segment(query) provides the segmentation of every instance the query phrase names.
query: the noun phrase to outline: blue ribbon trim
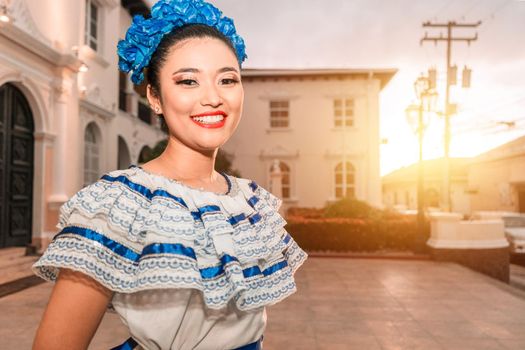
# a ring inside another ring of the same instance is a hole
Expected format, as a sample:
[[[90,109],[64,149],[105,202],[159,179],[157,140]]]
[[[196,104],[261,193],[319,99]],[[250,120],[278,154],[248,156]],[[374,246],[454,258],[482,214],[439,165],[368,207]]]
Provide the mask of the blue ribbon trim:
[[[224,268],[228,263],[235,262],[233,261],[238,262],[238,259],[234,257],[227,254],[225,254],[220,258],[221,264],[219,266],[202,269],[200,269],[200,272],[203,279],[211,279],[221,275],[224,273]]]
[[[255,214],[250,217],[249,216],[249,220],[252,225],[256,223],[262,219],[261,215],[258,213]]]
[[[157,189],[153,192],[146,187],[142,185],[133,182],[129,180],[126,176],[122,175],[115,177],[105,175],[100,178],[110,182],[119,182],[125,185],[131,189],[139,193],[145,197],[150,200],[157,196],[170,198],[176,201],[185,207],[188,208],[187,204],[185,202],[182,198],[175,196],[164,190]]]
[[[132,350],[139,344],[131,337],[130,337],[122,344],[118,346],[111,349],[109,350]],[[257,341],[231,350],[262,350],[261,346],[263,337]]]
[[[255,205],[259,200],[259,198],[255,196],[252,196],[251,198],[247,200],[248,204],[252,207],[256,206]]]
[[[132,350],[139,344],[131,337],[125,341],[125,342],[118,346],[112,348],[109,350]]]
[[[172,254],[185,256],[196,261],[197,259],[194,250],[179,243],[155,243],[145,246],[140,254],[121,244],[93,230],[81,227],[73,226],[67,226],[52,239],[54,240],[66,234],[74,234],[99,243],[107,248],[116,254],[129,260],[134,264],[138,264],[141,258],[146,256],[160,254]],[[217,266],[201,269],[199,269],[202,279],[208,279],[216,278],[224,273],[224,268],[228,263],[240,261],[236,257],[225,254],[220,257],[221,264]],[[245,278],[252,277],[259,275],[267,276],[276,272],[288,266],[287,261],[284,260],[267,268],[261,272],[259,266],[253,266],[242,270]],[[287,234],[283,241],[286,243],[292,238]]]
[[[177,243],[172,244],[170,243],[154,243],[144,247],[141,255],[137,261],[142,257],[150,255],[161,254],[171,254],[182,255],[196,260],[196,256],[194,250],[181,244]]]
[[[158,189],[153,192],[145,186],[133,182],[123,175],[113,177],[106,174],[101,177],[101,179],[110,182],[119,182],[123,184],[151,201],[155,197],[161,197],[170,198],[181,204],[186,208],[188,207],[184,200],[180,197],[171,194],[165,190]],[[200,220],[203,214],[210,212],[221,212],[220,207],[213,205],[209,205],[198,208],[198,211],[192,211],[191,214],[194,220]],[[246,218],[246,214],[240,214],[230,218],[229,221],[233,225]],[[249,222],[253,225],[262,219],[258,213],[249,218]],[[247,200],[247,201],[252,208],[260,199],[253,195],[251,198]],[[229,188],[231,188],[230,180],[225,175]],[[253,180],[249,187],[252,187],[252,183],[257,186]],[[130,168],[137,166],[131,165]]]
[[[73,234],[78,235],[90,240],[98,242],[118,255],[123,257],[134,262],[138,261],[141,255],[125,246],[99,233],[93,230],[81,227],[73,226],[67,226],[52,239],[54,240],[60,237],[65,234]]]
[[[235,225],[246,218],[245,214],[243,213],[240,214],[235,216],[234,216],[229,219],[230,224],[233,226]]]

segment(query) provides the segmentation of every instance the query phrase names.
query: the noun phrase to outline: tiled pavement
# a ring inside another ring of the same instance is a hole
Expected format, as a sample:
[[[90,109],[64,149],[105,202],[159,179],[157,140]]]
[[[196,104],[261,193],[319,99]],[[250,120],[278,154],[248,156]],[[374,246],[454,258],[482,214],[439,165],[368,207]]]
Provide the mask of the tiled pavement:
[[[425,261],[381,260],[332,258],[310,258],[297,273],[298,293],[268,310],[268,327],[265,334],[264,349],[338,350],[346,349],[525,349],[525,293],[456,264]],[[43,284],[0,299],[0,338],[4,349],[30,349],[33,336],[51,289],[49,284]],[[107,313],[90,349],[107,349],[127,338],[127,333],[115,314]]]

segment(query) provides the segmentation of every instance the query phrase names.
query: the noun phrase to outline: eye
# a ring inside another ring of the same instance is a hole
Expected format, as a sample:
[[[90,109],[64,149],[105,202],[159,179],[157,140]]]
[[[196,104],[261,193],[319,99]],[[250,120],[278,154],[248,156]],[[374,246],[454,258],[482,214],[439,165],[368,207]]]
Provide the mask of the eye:
[[[197,81],[192,79],[183,79],[176,81],[176,85],[186,85],[191,86],[198,85]]]
[[[224,78],[222,79],[221,80],[221,84],[225,85],[229,85],[238,83],[239,81],[238,79],[234,78]]]

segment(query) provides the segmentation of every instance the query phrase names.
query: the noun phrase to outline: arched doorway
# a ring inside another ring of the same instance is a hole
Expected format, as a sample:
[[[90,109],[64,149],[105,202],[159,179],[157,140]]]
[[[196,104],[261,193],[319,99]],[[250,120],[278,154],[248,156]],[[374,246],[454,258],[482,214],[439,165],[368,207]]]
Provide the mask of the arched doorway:
[[[8,83],[0,86],[0,247],[23,246],[30,243],[32,235],[32,221],[34,142],[34,125],[33,116],[28,101],[20,90],[14,85]]]
[[[128,168],[131,164],[131,159],[129,149],[123,137],[119,136],[118,137],[118,161],[117,168],[120,169],[124,169]]]

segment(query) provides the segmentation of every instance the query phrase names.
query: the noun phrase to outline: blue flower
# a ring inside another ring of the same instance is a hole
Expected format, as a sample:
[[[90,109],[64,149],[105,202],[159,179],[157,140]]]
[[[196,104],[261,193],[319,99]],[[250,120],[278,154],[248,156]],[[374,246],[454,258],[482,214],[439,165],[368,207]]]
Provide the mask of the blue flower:
[[[125,73],[132,72],[131,79],[136,84],[140,84],[144,78],[143,70],[149,64],[151,57],[156,50],[164,35],[181,26],[192,23],[197,23],[215,27],[229,39],[234,47],[240,65],[246,58],[244,41],[237,33],[232,19],[222,16],[222,12],[212,5],[202,0],[160,0],[152,7],[151,18],[146,19],[140,15],[134,16],[132,23],[126,34],[125,40],[119,40],[117,47],[117,51],[119,58],[118,68]]]
[[[226,36],[230,36],[234,34],[236,32],[233,20],[231,18],[227,17],[223,17],[219,22],[217,25],[217,29],[221,32]]]

